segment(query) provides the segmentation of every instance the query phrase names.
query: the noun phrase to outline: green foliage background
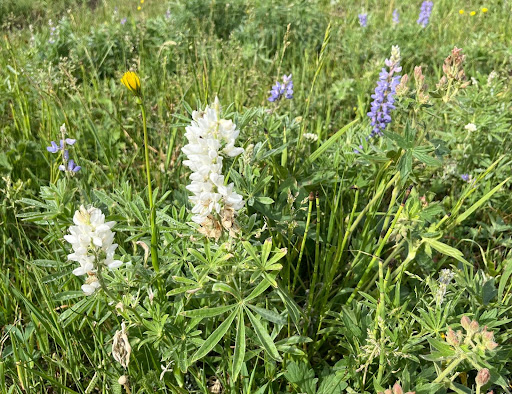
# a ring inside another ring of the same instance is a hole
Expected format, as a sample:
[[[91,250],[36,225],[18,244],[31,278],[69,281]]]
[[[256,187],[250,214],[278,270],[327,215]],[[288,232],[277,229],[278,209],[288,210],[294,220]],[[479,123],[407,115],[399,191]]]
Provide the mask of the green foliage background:
[[[128,375],[131,392],[212,392],[215,381],[228,393],[306,393],[379,392],[399,381],[404,389],[419,393],[474,392],[477,370],[489,367],[492,380],[483,388],[506,391],[510,380],[512,281],[510,170],[512,115],[512,6],[506,1],[475,2],[435,1],[430,24],[422,29],[416,22],[421,2],[401,1],[153,1],[0,1],[0,20],[4,32],[0,45],[0,393],[120,393],[119,375]],[[187,186],[189,172],[182,164],[185,127],[193,109],[204,108],[218,94],[225,118],[233,120],[241,130],[239,143],[247,152],[224,168],[247,203],[239,217],[240,237],[206,241],[191,225]],[[74,276],[63,237],[79,204],[99,206],[111,220],[117,220],[116,240],[126,268],[107,274],[116,300],[102,292],[87,298],[78,290],[83,280]],[[378,75],[394,44],[400,47],[404,74],[410,75],[411,91],[399,100],[386,136],[367,141],[370,130],[367,114]],[[144,90],[160,239],[161,271],[154,273],[138,240],[149,245],[150,237],[140,114],[134,100],[118,81],[128,68],[139,72]],[[463,314],[492,330],[499,347],[491,352],[447,345],[444,338],[449,327],[458,331]],[[443,74],[442,63],[455,46],[463,49],[468,86],[447,102],[436,86]],[[58,172],[58,161],[45,148],[59,138],[62,123],[77,142],[71,154],[83,168],[74,178]],[[133,352],[127,371],[111,358],[112,336],[125,320]],[[268,103],[270,87],[284,74],[293,74],[294,99]],[[419,105],[412,84],[415,66],[421,66],[431,98],[427,105]],[[450,268],[455,274],[440,304],[439,270]],[[359,27],[358,13],[369,12],[368,28]],[[399,10],[400,24],[392,25],[392,11]],[[318,141],[303,139],[304,132],[318,135]],[[164,291],[149,299],[161,280]],[[476,133],[463,128],[468,123],[476,124]]]

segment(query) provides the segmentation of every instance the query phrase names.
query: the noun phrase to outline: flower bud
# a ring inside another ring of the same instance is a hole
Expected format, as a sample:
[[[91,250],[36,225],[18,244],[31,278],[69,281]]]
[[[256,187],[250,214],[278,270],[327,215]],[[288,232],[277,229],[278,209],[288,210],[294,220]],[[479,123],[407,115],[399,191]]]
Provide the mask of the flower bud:
[[[485,328],[484,329],[481,333],[483,341],[492,341],[494,339],[494,335],[493,332],[489,331]]]
[[[485,368],[482,368],[484,369],[479,370],[477,375],[476,378],[476,383],[478,386],[482,386],[488,383],[488,382],[490,378],[490,373],[489,369]]]
[[[463,328],[468,332],[470,327],[471,321],[467,316],[463,316],[461,320],[461,324]]]
[[[127,384],[128,380],[127,376],[125,375],[123,375],[119,377],[118,382],[120,385],[125,386]]]
[[[122,84],[130,91],[137,96],[141,96],[141,87],[140,80],[138,76],[135,72],[129,71],[124,74],[124,75],[121,80]]]
[[[399,383],[397,381],[393,387],[393,394],[403,394],[403,391]]]
[[[471,335],[477,332],[478,332],[479,328],[479,324],[478,323],[476,320],[472,320],[474,321],[471,321],[468,331],[468,334]]]
[[[457,334],[450,328],[449,329],[446,335],[446,342],[453,346],[458,346],[460,342]]]

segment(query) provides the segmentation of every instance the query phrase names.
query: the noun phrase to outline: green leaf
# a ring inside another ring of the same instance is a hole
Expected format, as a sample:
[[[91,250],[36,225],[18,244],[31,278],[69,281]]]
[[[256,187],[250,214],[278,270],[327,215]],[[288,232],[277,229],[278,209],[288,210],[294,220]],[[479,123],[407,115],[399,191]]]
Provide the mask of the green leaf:
[[[82,291],[67,291],[56,294],[54,299],[57,301],[63,301],[71,299],[80,297],[81,298],[85,296],[84,292]]]
[[[452,257],[461,262],[471,267],[472,266],[468,261],[464,259],[463,254],[461,251],[448,245],[434,239],[428,238],[422,238],[423,242],[424,242],[441,253],[448,256]]]
[[[484,305],[488,305],[493,298],[497,295],[497,290],[495,286],[495,280],[496,279],[492,278],[491,279],[486,281],[483,286],[482,289],[482,295],[483,303]]]
[[[227,312],[233,309],[237,305],[226,305],[228,306],[223,306],[207,308],[203,308],[181,312],[181,314],[187,317],[194,318],[207,318],[217,316]]]
[[[312,342],[312,339],[308,337],[302,336],[293,336],[286,338],[276,342],[276,345],[283,345],[300,344]]]
[[[245,299],[245,301],[249,301],[257,297],[265,291],[271,284],[268,280],[264,279],[251,291],[251,292]]]
[[[503,294],[506,284],[507,286],[508,281],[512,274],[512,260],[504,260],[505,268],[501,277],[499,281],[498,294],[498,299],[502,301],[503,301]]]
[[[308,366],[304,363],[297,364],[296,362],[292,362],[287,365],[287,369],[284,375],[287,380],[298,387],[302,393],[315,394],[316,390],[316,384],[318,380],[315,376],[314,370],[308,368]]]
[[[191,364],[205,356],[213,349],[226,333],[230,327],[237,313],[235,309],[228,317],[206,340],[202,345],[195,353],[192,357],[190,365]]]
[[[282,325],[286,325],[287,323],[287,318],[273,311],[253,305],[247,305],[259,315],[265,319],[276,324]]]
[[[321,383],[318,389],[317,394],[342,394],[344,390],[348,387],[348,383],[343,380],[344,378],[343,374],[333,374],[324,378]]]
[[[231,294],[237,298],[237,299],[241,299],[240,298],[238,291],[237,291],[230,286],[224,283],[218,282],[219,283],[215,283],[212,287],[212,290],[215,291],[225,292]]]
[[[242,367],[244,360],[246,348],[245,328],[244,315],[242,309],[238,309],[237,324],[234,354],[233,358],[232,371],[232,376],[233,382],[236,382],[239,373]]]
[[[167,296],[173,296],[189,291],[195,290],[199,288],[200,287],[196,284],[197,285],[189,285],[178,287],[167,292],[166,295]]]
[[[274,201],[272,198],[263,196],[258,196],[254,198],[255,200],[256,201],[262,204],[267,205],[274,203]]]
[[[472,214],[474,212],[499,190],[504,184],[508,182],[511,178],[509,177],[502,182],[487,193],[467,210],[456,218],[455,220],[455,224],[459,224]]]
[[[67,264],[64,264],[58,261],[52,260],[41,259],[31,261],[32,265],[33,264],[40,267],[50,267],[54,268],[59,267]]]
[[[437,167],[441,165],[442,163],[441,161],[435,158],[430,156],[423,151],[419,149],[413,149],[412,152],[413,157],[424,163],[429,166]]]
[[[407,178],[412,171],[412,152],[410,151],[406,151],[404,155],[401,158],[399,162],[400,173],[400,177],[403,183]]]
[[[247,314],[257,336],[269,356],[274,359],[278,361],[282,361],[282,360],[272,339],[266,330],[260,322],[250,311],[246,306],[245,308],[246,314]]]
[[[313,152],[305,162],[305,166],[309,165],[317,159],[330,147],[346,132],[355,124],[359,121],[359,117],[342,128],[333,135],[317,149]]]
[[[455,355],[455,351],[454,350],[448,343],[432,338],[427,338],[427,339],[429,343],[433,348],[437,350],[445,357],[450,357]]]
[[[278,286],[277,292],[280,297],[288,310],[288,314],[298,330],[299,330],[298,323],[302,315],[302,312],[300,308],[290,295],[285,290]]]

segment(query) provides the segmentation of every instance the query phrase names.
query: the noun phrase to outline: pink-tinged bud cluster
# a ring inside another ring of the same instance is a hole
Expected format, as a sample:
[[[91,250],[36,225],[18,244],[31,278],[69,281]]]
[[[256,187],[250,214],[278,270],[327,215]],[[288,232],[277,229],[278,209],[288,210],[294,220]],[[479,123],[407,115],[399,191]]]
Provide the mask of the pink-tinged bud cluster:
[[[463,344],[471,346],[473,350],[483,353],[494,350],[499,345],[494,340],[494,334],[492,331],[488,331],[486,326],[482,328],[476,320],[471,320],[466,316],[461,317],[461,325],[465,331],[465,335],[460,329],[456,332],[449,328],[445,337],[446,342],[452,346],[457,347]]]

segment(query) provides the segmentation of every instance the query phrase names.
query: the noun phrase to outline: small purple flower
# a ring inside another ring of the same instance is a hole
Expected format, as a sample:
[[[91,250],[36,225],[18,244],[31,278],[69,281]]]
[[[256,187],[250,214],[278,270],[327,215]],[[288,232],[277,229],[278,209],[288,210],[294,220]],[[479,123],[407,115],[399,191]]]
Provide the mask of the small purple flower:
[[[65,150],[65,145],[73,145],[76,141],[76,139],[67,138],[64,140],[60,139],[60,145],[59,147],[55,141],[51,141],[51,146],[48,146],[47,149],[50,153],[57,153],[58,151]]]
[[[399,23],[399,14],[398,9],[394,9],[393,13],[392,14],[392,18],[393,22],[395,25]]]
[[[165,17],[166,19],[170,19],[171,15],[170,9],[167,9]]]
[[[292,74],[288,75],[288,76],[284,75],[282,76],[283,83],[278,82],[273,86],[271,92],[270,90],[271,97],[268,98],[268,101],[273,102],[277,101],[281,99],[283,95],[287,99],[293,99],[293,87]]]
[[[359,145],[358,148],[355,148],[353,149],[354,153],[358,154],[361,153],[362,149],[363,151],[363,145]]]
[[[126,23],[127,19],[125,16],[124,18],[122,18],[120,22],[122,26],[123,25]]]
[[[359,21],[360,26],[364,28],[368,27],[367,26],[367,13],[363,13],[358,15]]]
[[[47,151],[51,153],[57,153],[60,149],[58,145],[57,145],[55,141],[51,141],[51,146],[49,146],[47,147]]]
[[[425,27],[428,25],[432,10],[433,6],[433,2],[431,1],[424,1],[421,5],[419,17],[417,21],[417,23]]]
[[[400,62],[400,51],[397,46],[393,46],[390,59],[386,59],[385,63],[389,70],[382,68],[375,92],[371,97],[373,100],[371,104],[371,110],[366,114],[371,120],[372,131],[369,138],[381,136],[387,125],[392,119],[390,113],[395,108],[394,104],[395,98],[396,88],[400,82],[400,75],[394,75],[401,71]]]
[[[74,160],[69,160],[68,164],[67,162],[67,167],[63,164],[59,166],[59,170],[66,172],[71,172],[75,173],[81,170],[81,166],[75,164]]]
[[[469,174],[462,174],[461,177],[462,180],[466,182],[469,182],[471,178]]]

